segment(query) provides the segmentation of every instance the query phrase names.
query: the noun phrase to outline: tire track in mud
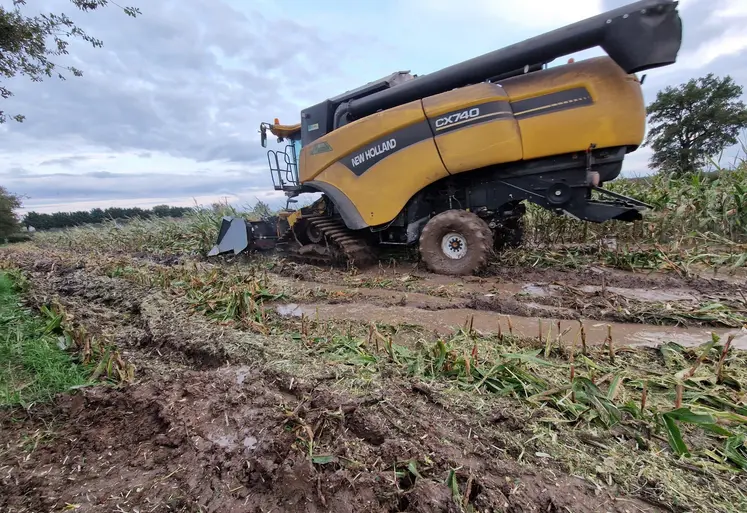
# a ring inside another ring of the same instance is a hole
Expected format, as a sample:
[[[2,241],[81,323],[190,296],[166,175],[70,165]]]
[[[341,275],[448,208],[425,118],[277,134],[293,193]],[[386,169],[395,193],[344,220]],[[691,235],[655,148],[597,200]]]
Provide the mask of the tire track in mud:
[[[361,395],[333,388],[327,381],[268,370],[262,346],[271,342],[190,316],[178,304],[151,290],[120,279],[91,275],[82,269],[41,261],[21,263],[31,275],[32,295],[39,302],[58,296],[80,324],[110,335],[144,371],[133,385],[117,389],[98,386],[60,397],[54,405],[29,411],[0,411],[0,446],[4,450],[0,473],[0,509],[10,511],[50,511],[77,504],[83,511],[238,511],[361,512],[365,511],[462,512],[445,480],[454,468],[459,493],[480,511],[628,511],[633,504],[642,511],[660,511],[657,507],[634,498],[616,499],[614,489],[600,494],[596,486],[541,463],[517,465],[514,459],[524,452],[523,442],[534,435],[524,431],[522,418],[484,415],[469,407],[454,409],[425,387],[393,377]],[[401,471],[411,459],[419,462],[420,479],[394,478],[395,462]],[[25,442],[35,437],[38,442],[30,452]]]
[[[555,340],[559,333],[557,327],[559,323],[563,342],[569,344],[580,335],[580,323],[560,317],[544,317],[547,311],[537,311],[538,317],[533,318],[501,315],[488,311],[457,307],[447,310],[432,310],[409,306],[381,306],[371,302],[358,301],[353,303],[337,304],[314,303],[308,304],[285,303],[276,305],[276,312],[287,317],[297,317],[318,318],[324,321],[328,320],[386,324],[394,326],[402,324],[417,326],[446,336],[469,323],[476,331],[483,334],[511,333],[524,338],[538,338],[542,329],[541,338]],[[747,331],[742,329],[690,328],[627,323],[597,322],[587,319],[584,323],[584,329],[590,345],[604,345],[610,327],[615,343],[624,346],[652,346],[671,341],[687,347],[694,347],[709,341],[713,332],[725,340],[729,335],[734,335],[732,347],[747,349]]]
[[[350,287],[388,279],[391,283],[386,287],[392,290],[407,291],[407,281],[397,280],[409,276],[423,284],[444,287],[457,286],[469,292],[483,292],[493,286],[500,290],[517,293],[524,285],[561,283],[571,287],[596,286],[629,289],[664,290],[671,289],[691,289],[701,294],[719,293],[736,294],[743,292],[747,277],[736,278],[725,274],[721,275],[683,277],[672,274],[653,271],[626,271],[619,269],[594,266],[572,270],[549,268],[511,267],[494,267],[487,273],[477,276],[452,277],[433,274],[425,271],[417,264],[399,263],[395,266],[365,270],[354,274],[340,269],[329,269],[291,262],[280,262],[272,267],[273,273],[302,282],[313,282],[329,284],[344,284]],[[227,264],[215,264],[230,266],[251,265],[251,258],[244,257]]]
[[[592,342],[602,344],[607,336],[607,325],[611,325],[615,341],[625,345],[656,345],[670,340],[692,347],[710,339],[713,332],[723,337],[734,335],[734,347],[747,348],[747,331],[740,329],[735,318],[725,317],[712,321],[699,321],[691,312],[708,317],[708,310],[697,311],[704,304],[727,305],[736,312],[747,312],[747,300],[738,292],[726,293],[731,285],[718,282],[715,286],[706,280],[689,280],[691,287],[685,287],[685,280],[663,276],[641,278],[644,283],[659,283],[656,288],[644,288],[630,276],[611,281],[619,286],[607,286],[604,278],[595,284],[577,284],[572,286],[562,282],[505,282],[487,279],[470,279],[418,274],[402,274],[384,270],[353,276],[338,275],[335,271],[303,277],[282,269],[276,282],[291,290],[290,299],[275,306],[280,315],[342,321],[373,322],[391,325],[408,324],[447,334],[472,319],[477,330],[483,333],[509,332],[511,324],[515,333],[528,337],[538,337],[538,323],[544,326],[542,336],[556,336],[558,321],[567,341],[577,338],[581,321]],[[678,286],[664,288],[662,282]]]

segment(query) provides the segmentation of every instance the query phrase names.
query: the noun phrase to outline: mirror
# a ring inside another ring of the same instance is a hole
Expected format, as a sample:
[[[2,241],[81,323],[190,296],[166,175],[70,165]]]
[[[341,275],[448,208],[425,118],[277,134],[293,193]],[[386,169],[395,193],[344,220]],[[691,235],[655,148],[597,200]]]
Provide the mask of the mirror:
[[[261,140],[261,144],[263,148],[265,148],[267,143],[267,136],[265,123],[260,125]]]

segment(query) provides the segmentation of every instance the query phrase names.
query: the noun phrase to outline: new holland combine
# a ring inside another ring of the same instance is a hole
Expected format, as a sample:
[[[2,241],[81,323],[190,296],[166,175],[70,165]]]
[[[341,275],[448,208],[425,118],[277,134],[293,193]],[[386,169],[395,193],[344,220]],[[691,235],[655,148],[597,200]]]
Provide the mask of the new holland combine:
[[[637,220],[648,205],[605,189],[603,185],[619,176],[625,156],[639,147],[644,137],[646,113],[638,72],[675,63],[681,45],[682,27],[675,0],[642,0],[421,77],[400,71],[302,110],[299,124],[261,123],[261,144],[266,147],[268,132],[285,144],[285,151],[267,151],[275,190],[285,191],[291,205],[300,194],[321,193],[321,197],[309,207],[284,210],[274,218],[253,222],[238,218],[224,218],[217,243],[209,255],[273,248],[316,262],[351,261],[359,266],[375,262],[377,247],[418,245],[422,260],[434,273],[469,274],[483,265],[492,250],[519,242],[525,200],[557,213],[592,222]],[[554,60],[592,47],[602,47],[606,56],[549,67]]]

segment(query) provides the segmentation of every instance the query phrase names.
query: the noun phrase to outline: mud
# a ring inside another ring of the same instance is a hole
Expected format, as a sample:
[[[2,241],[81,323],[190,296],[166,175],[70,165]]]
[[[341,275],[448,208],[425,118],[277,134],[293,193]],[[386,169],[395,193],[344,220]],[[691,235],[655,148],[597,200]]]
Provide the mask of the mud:
[[[477,310],[458,308],[440,311],[424,310],[419,308],[396,306],[384,307],[368,303],[357,302],[352,304],[333,305],[327,304],[281,304],[276,307],[277,313],[284,316],[318,318],[324,320],[350,320],[397,325],[406,324],[419,326],[445,335],[471,323],[474,329],[484,334],[512,333],[517,336],[529,338],[541,336],[544,340],[548,337],[554,340],[558,338],[558,322],[560,326],[561,341],[567,344],[580,340],[580,322],[538,317],[513,317]],[[684,346],[697,346],[709,341],[713,332],[724,338],[734,335],[732,346],[747,349],[747,329],[713,329],[666,327],[636,324],[612,323],[596,323],[588,321],[583,324],[589,345],[600,345],[605,342],[610,326],[614,343],[622,345],[654,347],[667,342],[676,342]],[[545,310],[538,307],[538,311]]]
[[[235,367],[203,372],[188,371],[178,377],[133,385],[125,390],[91,389],[63,398],[50,410],[28,415],[18,412],[0,412],[1,441],[5,450],[0,481],[0,506],[3,511],[58,511],[66,508],[87,511],[226,511],[353,512],[363,511],[461,512],[445,480],[450,468],[460,468],[456,475],[461,491],[479,511],[589,511],[626,511],[633,503],[643,511],[658,511],[655,507],[631,498],[619,501],[607,494],[596,494],[593,486],[578,478],[554,476],[548,469],[519,467],[490,446],[491,436],[474,423],[464,425],[460,419],[416,395],[407,396],[408,412],[378,400],[354,400],[302,382],[289,391],[287,376],[269,376],[255,369],[239,385]],[[416,482],[394,478],[392,462],[426,459],[430,455],[431,463],[421,467]],[[313,459],[307,458],[307,440],[313,439]],[[396,396],[390,399],[395,405],[406,398]]]
[[[658,484],[641,481],[635,496],[624,493],[610,476],[602,483],[576,477],[574,469],[546,456],[547,438],[570,436],[555,428],[543,436],[528,427],[531,414],[509,402],[478,400],[474,404],[449,400],[433,386],[389,371],[353,390],[340,385],[340,370],[306,352],[283,333],[261,335],[240,331],[197,314],[181,299],[156,288],[102,275],[102,270],[78,260],[16,253],[9,256],[30,275],[29,303],[37,306],[54,300],[91,333],[110,339],[137,368],[136,381],[130,385],[92,387],[60,395],[52,405],[0,411],[0,510],[11,513],[57,511],[126,512],[464,512],[468,506],[479,512],[575,511],[586,512],[669,511],[669,507],[656,501]],[[474,329],[537,336],[541,316],[544,336],[557,337],[556,317],[566,316],[561,322],[565,342],[573,340],[579,325],[577,302],[568,302],[570,286],[581,291],[583,300],[611,293],[639,302],[688,301],[706,294],[721,298],[732,284],[705,280],[692,282],[665,276],[635,277],[603,271],[604,281],[596,274],[530,271],[465,279],[430,275],[415,268],[357,274],[284,267],[273,269],[278,284],[305,301],[275,306],[280,317],[304,316],[414,325],[444,333],[472,318]],[[713,330],[613,323],[616,344],[653,344],[673,339],[683,345],[703,343]],[[584,321],[589,343],[601,343],[607,335],[607,322]],[[735,344],[745,347],[745,334],[722,329],[718,333],[735,332]],[[281,362],[294,359],[293,371],[283,370]],[[168,260],[153,265],[180,265]]]
[[[90,387],[59,396],[51,406],[0,410],[0,512],[78,511],[227,512],[462,512],[467,503],[477,511],[631,511],[662,511],[662,507],[567,474],[562,468],[527,455],[521,465],[515,459],[532,435],[521,430],[522,420],[504,411],[498,424],[470,406],[451,407],[417,384],[392,376],[385,383],[353,394],[323,379],[271,370],[265,350],[272,343],[194,315],[179,302],[156,290],[119,279],[98,275],[77,265],[40,260],[19,262],[31,276],[30,302],[40,304],[56,299],[79,325],[100,336],[113,337],[127,359],[138,364],[137,380],[131,385]],[[516,439],[507,447],[506,426],[514,426]],[[418,476],[405,471],[410,463],[417,466]]]
[[[391,323],[416,321],[420,311],[441,311],[440,315],[429,314],[424,319],[436,319],[438,327],[462,323],[459,318],[474,314],[481,318],[489,318],[481,310],[515,317],[517,324],[537,324],[537,318],[571,321],[586,320],[617,324],[639,324],[651,327],[651,331],[661,331],[661,326],[671,326],[675,334],[685,333],[680,328],[691,328],[738,330],[747,318],[747,285],[733,289],[734,285],[723,281],[687,280],[662,274],[637,275],[606,270],[583,281],[584,273],[570,275],[564,272],[548,270],[542,273],[527,270],[527,277],[544,277],[545,281],[508,281],[493,277],[449,277],[423,273],[414,268],[405,271],[385,269],[354,274],[333,270],[314,270],[294,264],[276,269],[275,280],[292,291],[289,296],[295,303],[322,306],[330,318],[351,318],[368,305],[380,307],[403,307],[384,312],[379,309],[369,320],[379,320],[391,314],[395,316]],[[327,305],[349,305],[350,314],[346,313],[347,307],[331,308]],[[714,308],[727,314],[712,314]],[[497,329],[493,320],[488,329]]]
[[[630,289],[692,289],[700,293],[718,292],[737,293],[744,290],[747,277],[724,274],[707,274],[686,278],[670,273],[642,271],[635,272],[612,268],[592,266],[584,269],[572,270],[549,268],[505,267],[495,262],[488,271],[480,276],[450,277],[428,273],[417,263],[400,262],[362,270],[352,277],[345,270],[323,269],[310,265],[284,262],[274,266],[274,272],[295,279],[325,283],[345,283],[352,286],[374,280],[391,280],[394,287],[398,281],[408,276],[426,286],[459,287],[469,291],[480,291],[496,286],[499,290],[503,284],[510,291],[516,292],[525,284],[561,283],[574,287],[592,285]],[[408,283],[406,279],[400,288],[405,289]]]

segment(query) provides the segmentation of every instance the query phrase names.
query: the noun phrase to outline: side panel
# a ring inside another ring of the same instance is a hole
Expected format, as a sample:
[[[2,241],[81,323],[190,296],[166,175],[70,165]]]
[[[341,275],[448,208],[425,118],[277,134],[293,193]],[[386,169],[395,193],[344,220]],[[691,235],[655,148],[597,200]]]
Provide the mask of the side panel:
[[[524,160],[585,150],[593,143],[598,147],[637,146],[642,143],[645,129],[645,109],[640,84],[634,76],[627,74],[608,57],[599,57],[505,80],[502,85],[509,96],[514,114],[521,130]]]
[[[423,138],[418,142],[414,142],[399,150],[391,151],[388,155],[366,167],[367,162],[358,165],[354,171],[351,162],[355,156],[345,158],[331,165],[318,175],[311,184],[321,189],[326,184],[332,185],[344,194],[354,206],[366,226],[373,226],[387,223],[396,217],[412,196],[426,186],[448,175],[440,158],[427,123],[423,122],[421,126]],[[342,216],[349,228],[358,229],[354,216]],[[399,141],[402,137],[395,132],[391,138]]]
[[[326,168],[333,163],[359,149],[364,147],[388,134],[408,127],[424,120],[424,116],[421,101],[417,100],[361,119],[337,129],[305,146],[302,150],[301,154],[299,178],[302,183],[315,179]]]
[[[496,164],[515,161],[522,159],[522,142],[518,124],[514,118],[508,96],[500,85],[481,83],[429,97],[423,100],[424,109],[431,125],[440,154],[449,173],[454,174]]]

